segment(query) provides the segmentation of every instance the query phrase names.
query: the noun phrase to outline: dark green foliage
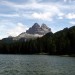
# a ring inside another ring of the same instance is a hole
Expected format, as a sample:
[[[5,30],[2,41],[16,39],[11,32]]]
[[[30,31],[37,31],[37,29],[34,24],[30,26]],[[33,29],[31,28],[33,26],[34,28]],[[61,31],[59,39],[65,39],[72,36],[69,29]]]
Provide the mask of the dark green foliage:
[[[51,55],[55,55],[55,54],[59,55],[63,55],[67,54],[70,55],[75,54],[75,26],[74,26],[70,28],[66,28],[53,34],[52,32],[48,33],[45,35],[43,37],[32,40],[24,41],[24,38],[22,41],[22,39],[18,41],[13,41],[12,38],[8,39],[6,39],[0,40],[0,53],[6,54],[4,53],[11,54],[32,54],[43,53],[47,53]]]

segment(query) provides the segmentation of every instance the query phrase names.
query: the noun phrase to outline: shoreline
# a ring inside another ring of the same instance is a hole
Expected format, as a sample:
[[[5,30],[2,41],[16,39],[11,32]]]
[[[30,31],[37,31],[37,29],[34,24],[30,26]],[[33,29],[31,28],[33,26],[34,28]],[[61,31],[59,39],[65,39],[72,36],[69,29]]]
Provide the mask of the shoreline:
[[[37,53],[35,54],[0,54],[1,55],[44,55],[55,56],[67,57],[75,57],[75,54],[69,55],[51,55],[47,53]]]

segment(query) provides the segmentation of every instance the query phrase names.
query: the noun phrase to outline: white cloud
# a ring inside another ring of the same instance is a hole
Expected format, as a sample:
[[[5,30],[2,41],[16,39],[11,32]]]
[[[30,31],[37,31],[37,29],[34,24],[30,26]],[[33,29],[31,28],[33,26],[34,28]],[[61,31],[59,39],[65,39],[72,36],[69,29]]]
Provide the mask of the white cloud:
[[[67,0],[64,0],[64,2],[67,2]]]
[[[67,3],[68,2],[70,3],[75,0],[64,0],[64,2],[66,2]]]
[[[75,13],[70,13],[66,15],[66,18],[71,19],[75,19]]]
[[[59,13],[58,16],[64,16],[64,13]]]
[[[36,19],[47,20],[52,21],[52,17],[53,15],[51,13],[47,12],[45,13],[34,13],[33,12],[32,17]]]
[[[63,13],[59,13],[58,15],[58,19],[64,19],[65,14]]]
[[[13,28],[9,29],[8,34],[9,35],[13,36],[17,36],[21,33],[26,31],[28,28],[27,29],[26,25],[24,25],[21,23],[17,23],[17,25]]]
[[[19,17],[19,14],[0,14],[0,17]]]
[[[6,1],[2,1],[1,4],[5,5],[12,8],[13,10],[17,11],[17,14],[13,15],[14,16],[18,17],[17,16],[21,15],[19,16],[25,17],[31,19],[35,19],[48,20],[48,21],[52,20],[52,18],[56,15],[60,14],[61,12],[58,5],[55,3],[38,3],[38,1],[34,0],[30,0],[30,2],[21,4],[17,4],[12,2]],[[24,13],[29,10],[30,10],[31,10],[31,13]],[[6,16],[11,16],[10,14],[8,15],[3,15]],[[37,11],[38,9],[38,13]],[[34,10],[34,11],[33,12],[33,10]],[[39,11],[40,11],[40,12],[39,13]],[[18,14],[19,14],[19,15],[18,15]]]
[[[53,19],[53,17],[57,15],[59,19],[61,19],[65,18],[62,13],[62,10],[64,12],[66,10],[73,10],[71,9],[75,10],[75,6],[73,5],[69,5],[65,4],[67,5],[60,3],[61,4],[54,2],[56,3],[47,2],[49,3],[43,3],[45,2],[39,3],[41,2],[38,2],[42,0],[28,0],[28,2],[26,3],[17,3],[9,1],[1,1],[0,4],[3,5],[10,7],[12,10],[16,10],[14,11],[18,13],[16,14],[10,14],[8,15],[4,14],[6,15],[2,14],[0,16],[3,15],[1,16],[12,17],[20,17],[18,16],[23,17],[25,17],[31,19],[35,19],[36,18],[37,19],[46,20],[50,21],[47,19]],[[71,19],[74,18],[75,18],[74,14],[69,14],[65,16],[67,17],[66,18]],[[64,0],[64,2],[67,2],[72,0]],[[28,11],[29,11],[32,13],[24,13]],[[40,17],[43,16],[44,16],[44,18]],[[37,11],[38,9],[38,13]],[[48,16],[49,14],[49,18]]]
[[[61,16],[59,16],[58,19],[63,19],[63,17]]]
[[[0,40],[7,37],[7,36],[8,35],[4,34],[1,36],[0,34]]]
[[[14,23],[9,20],[1,20],[0,23],[0,39],[10,36],[16,36],[23,32],[24,32],[28,29],[27,26],[21,23]]]
[[[35,9],[44,10],[42,9],[52,11],[57,13],[58,9],[56,5],[56,3],[48,3],[50,4],[46,3],[39,3],[35,0],[30,0],[30,2],[29,3],[17,4],[12,2],[6,1],[2,1],[1,4],[11,7],[13,7],[15,9],[31,9],[29,10],[34,9]]]
[[[71,21],[70,23],[71,25],[75,25],[75,21]]]
[[[15,36],[19,34],[27,29],[26,25],[22,25],[24,24],[17,22],[19,21],[23,21],[21,20],[25,21],[22,19],[26,19],[24,20],[30,23],[33,21],[31,21],[33,18],[34,22],[36,18],[37,21],[39,19],[41,23],[43,21],[41,20],[46,21],[52,21],[56,23],[57,23],[57,20],[55,19],[63,19],[64,26],[66,22],[64,22],[65,18],[70,19],[75,19],[75,12],[74,14],[75,10],[75,6],[74,1],[73,3],[71,2],[70,4],[70,1],[72,1],[73,0],[67,0],[60,1],[54,2],[50,0],[46,1],[46,0],[45,1],[41,0],[27,0],[26,2],[22,0],[20,4],[17,0],[15,3],[15,0],[14,1],[10,0],[1,0],[0,3],[0,9],[2,10],[0,10],[0,37],[5,37],[10,35]],[[8,19],[13,20],[13,21],[5,20],[2,21],[1,19],[6,19],[4,18]],[[70,22],[70,24],[75,24],[74,22]],[[16,23],[13,22],[15,20]],[[3,14],[1,14],[1,13],[5,13]],[[48,22],[49,24],[51,23],[49,22]],[[64,1],[65,3],[62,2]],[[67,19],[66,21],[68,21]],[[11,14],[12,13],[14,14]],[[28,20],[30,21],[27,21]],[[60,24],[60,21],[59,22]],[[56,32],[56,29],[55,30]]]
[[[1,39],[8,36],[7,33],[7,32],[11,27],[12,29],[13,24],[8,20],[0,20],[0,39]],[[10,25],[9,26],[9,24],[10,24]]]
[[[14,22],[13,24],[10,20],[2,19],[4,20],[0,20],[0,30],[4,30],[2,29],[7,30],[8,27],[11,28],[14,26]]]
[[[75,0],[64,0],[65,3],[70,3],[68,4],[73,3],[75,2]]]
[[[40,12],[35,11],[29,14],[26,14],[25,17],[27,17],[31,19],[32,18],[33,19],[37,19],[49,21],[53,21],[52,20],[55,15],[57,15],[61,14],[61,12],[57,6],[53,6],[52,4],[50,5],[46,4],[48,5],[44,4],[43,5],[39,4],[41,5],[40,8],[38,4],[37,9],[39,9]]]

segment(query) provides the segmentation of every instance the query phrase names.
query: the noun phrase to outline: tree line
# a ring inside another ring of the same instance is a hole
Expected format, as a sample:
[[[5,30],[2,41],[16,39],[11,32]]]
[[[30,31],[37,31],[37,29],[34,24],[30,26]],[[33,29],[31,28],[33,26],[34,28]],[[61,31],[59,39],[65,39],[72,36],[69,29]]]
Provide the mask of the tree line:
[[[64,29],[59,31],[55,33],[50,32],[43,36],[43,37],[32,40],[25,41],[23,40],[13,41],[12,39],[8,39],[8,41],[3,40],[5,39],[1,40],[0,41],[0,53],[3,54],[33,54],[46,53],[52,55],[70,55],[75,54],[75,26],[73,26],[69,28],[64,28]]]

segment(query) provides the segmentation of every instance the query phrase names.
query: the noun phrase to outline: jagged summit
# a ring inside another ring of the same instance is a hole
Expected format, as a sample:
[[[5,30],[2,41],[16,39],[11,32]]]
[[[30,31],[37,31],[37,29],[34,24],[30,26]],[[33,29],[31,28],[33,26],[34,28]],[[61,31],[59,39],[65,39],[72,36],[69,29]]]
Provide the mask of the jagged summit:
[[[44,35],[49,32],[51,32],[51,29],[49,27],[48,28],[46,24],[42,24],[41,26],[37,23],[35,23],[32,27],[27,30],[26,33],[31,34],[35,34]]]
[[[24,40],[34,39],[40,37],[41,37],[47,33],[52,31],[51,30],[49,27],[48,28],[46,24],[38,25],[40,24],[36,23],[25,32],[23,32],[19,35],[15,37],[9,37],[6,39],[4,40],[10,40],[8,39],[13,40],[21,40],[19,39]]]
[[[41,26],[41,28],[50,28],[48,27],[47,26],[47,25],[43,23]]]
[[[37,23],[36,23],[31,27],[34,28],[40,28],[40,25]]]
[[[47,28],[47,25],[43,23],[41,26],[41,27],[44,31],[46,33],[51,32],[51,30],[48,26]]]
[[[37,23],[36,23],[26,31],[26,33],[31,34],[38,34],[38,31],[40,31],[39,28],[40,30],[40,25]]]

